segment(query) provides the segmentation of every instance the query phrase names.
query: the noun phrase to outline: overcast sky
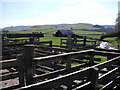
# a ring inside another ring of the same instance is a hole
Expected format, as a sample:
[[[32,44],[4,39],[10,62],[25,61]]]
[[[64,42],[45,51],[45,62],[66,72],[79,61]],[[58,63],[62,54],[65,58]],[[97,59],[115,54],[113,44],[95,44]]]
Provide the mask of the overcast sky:
[[[117,18],[118,10],[118,1],[120,0],[0,0],[0,27],[23,25],[35,25],[52,24],[71,23],[87,23],[103,25],[114,25],[115,23],[115,19]]]

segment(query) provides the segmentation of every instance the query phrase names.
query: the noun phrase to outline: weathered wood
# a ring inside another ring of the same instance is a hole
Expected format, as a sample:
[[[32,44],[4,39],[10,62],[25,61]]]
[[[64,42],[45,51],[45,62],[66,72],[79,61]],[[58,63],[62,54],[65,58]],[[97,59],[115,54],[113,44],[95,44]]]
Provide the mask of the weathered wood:
[[[19,80],[19,85],[22,86],[20,87],[25,86],[25,78],[24,80],[25,77],[24,75],[25,73],[24,69],[25,71],[25,66],[23,62],[24,62],[23,59],[23,57],[22,56],[18,56],[17,59],[18,70]]]
[[[93,49],[99,51],[104,51],[111,52],[120,53],[120,50],[117,50],[107,49],[95,48]]]
[[[94,65],[94,53],[90,53],[90,61],[89,62],[90,66]]]
[[[91,70],[89,78],[91,81],[90,89],[94,90],[98,90],[98,68],[90,68],[93,70]]]
[[[71,55],[71,58],[78,56],[81,54],[85,54],[90,53],[88,52],[93,50],[91,49],[89,50],[87,50],[75,52],[66,53],[55,55],[48,56],[39,58],[34,58],[34,61],[38,62],[36,63],[39,64],[44,64],[47,63],[45,64],[49,63],[48,64],[54,61],[59,61],[64,60],[65,57],[69,55]],[[49,61],[49,62],[48,63],[48,61]]]
[[[85,47],[86,43],[86,37],[85,35],[83,44]]]
[[[52,47],[52,41],[50,41],[49,47]]]
[[[63,84],[68,85],[69,83],[68,84],[69,78],[71,78],[70,83],[74,80],[77,79],[79,79],[83,77],[86,77],[90,71],[90,69],[84,69],[86,70],[82,70],[71,73],[66,75],[55,78],[45,81],[35,84],[34,84],[21,88],[18,89],[22,89],[33,88],[31,89],[36,88],[50,88],[48,89],[55,87],[53,86],[59,87],[61,85],[65,85]]]
[[[118,68],[117,66],[116,68],[115,68],[112,70],[104,74],[98,78],[99,82],[100,83],[104,82],[105,79],[110,79],[111,76],[117,77],[114,75],[116,75],[116,71],[117,73],[119,69]]]
[[[73,45],[72,40],[72,38],[71,40],[72,36],[73,35],[69,34],[67,36],[67,47],[70,51],[72,48],[72,43]]]
[[[25,73],[26,85],[32,84],[33,82],[33,64],[34,50],[34,45],[30,44],[31,45],[25,45],[24,48],[24,57],[25,69]]]
[[[110,60],[96,65],[90,67],[92,68],[96,67],[100,69],[107,67],[110,67],[112,65],[118,64],[120,59],[120,56],[116,57]]]
[[[66,66],[67,72],[70,72],[71,70],[71,55],[67,55],[69,56],[66,56],[65,60],[66,58]]]
[[[96,55],[105,56],[109,56],[107,57],[112,56],[116,57],[116,56],[120,55],[120,53],[112,52],[103,51],[93,50],[94,51],[90,51],[92,52]]]
[[[33,44],[35,42],[35,38],[29,38],[30,44]]]
[[[44,53],[49,55],[53,55],[58,53],[47,51],[46,51],[38,49],[39,50],[35,49],[35,52]]]
[[[18,72],[11,72],[13,73],[8,72],[10,73],[0,75],[0,80],[2,81],[10,79],[13,79],[18,77]]]
[[[87,90],[88,88],[91,89],[89,87],[91,83],[92,82],[88,82],[75,88],[73,89],[76,90]]]
[[[119,77],[115,77],[117,78],[113,80],[101,88],[100,90],[104,90],[109,89],[113,90],[113,87],[115,87],[115,85],[119,84],[120,80],[120,76],[117,76]]]
[[[65,68],[63,69],[57,70],[49,73],[40,75],[34,76],[34,82],[41,80],[44,80],[45,78],[49,79],[57,77],[59,75],[66,74],[66,69]],[[88,64],[82,64],[77,66],[71,67],[71,72],[74,72],[80,70],[80,68],[84,67]]]
[[[2,66],[1,70],[2,69],[5,69],[13,67],[16,67],[17,65],[17,59],[12,59],[8,60],[0,61],[0,63]]]

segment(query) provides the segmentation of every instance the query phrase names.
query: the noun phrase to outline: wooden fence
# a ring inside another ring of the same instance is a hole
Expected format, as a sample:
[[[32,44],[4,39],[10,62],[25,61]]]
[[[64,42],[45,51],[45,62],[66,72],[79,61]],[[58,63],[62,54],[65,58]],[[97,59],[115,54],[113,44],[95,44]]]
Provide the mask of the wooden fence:
[[[100,49],[98,50],[93,49],[80,51],[65,53],[43,57],[34,57],[34,51],[35,46],[33,45],[25,45],[24,48],[24,54],[17,57],[17,59],[13,59],[5,61],[1,61],[2,65],[2,69],[11,68],[16,68],[18,72],[14,72],[13,78],[19,77],[19,85],[7,88],[8,89],[16,89],[14,88],[20,89],[39,88],[59,89],[76,89],[74,90],[85,88],[90,88],[90,87],[95,90],[104,90],[107,88],[118,88],[120,85],[119,86],[120,78],[120,74],[119,70],[120,62],[120,52],[115,50],[112,51]],[[98,55],[107,57],[107,61],[99,64],[97,63],[95,63],[95,55]],[[2,75],[3,80],[7,79],[11,79],[10,78],[8,74],[6,75]],[[38,71],[39,68],[44,69],[44,73],[39,75],[40,74],[36,74],[42,71]],[[80,63],[76,66],[72,66],[73,61],[74,62]],[[81,60],[87,59],[85,58],[86,56],[88,60],[89,61],[85,62]],[[62,65],[63,62],[66,65]]]
[[[80,49],[89,49],[87,48],[91,49],[89,48],[94,48],[99,44],[99,40],[91,38],[89,38],[85,36],[81,36],[75,35],[72,37],[71,35],[67,35],[67,39],[61,39],[61,45],[59,45],[69,49],[75,48]]]

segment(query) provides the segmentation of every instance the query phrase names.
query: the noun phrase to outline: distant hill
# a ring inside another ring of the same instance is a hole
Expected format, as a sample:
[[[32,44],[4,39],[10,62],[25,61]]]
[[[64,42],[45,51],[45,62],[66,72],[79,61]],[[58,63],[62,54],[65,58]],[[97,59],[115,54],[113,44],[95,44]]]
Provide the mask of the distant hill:
[[[115,25],[101,25],[108,28],[115,28]]]
[[[5,30],[11,31],[9,30],[13,31],[12,30],[14,31],[15,30],[20,30],[27,29],[31,26],[13,26],[9,27],[6,27],[2,29]]]
[[[110,31],[114,30],[114,25],[94,25],[87,23],[76,23],[74,24],[56,24],[42,25],[27,26],[18,26],[6,27],[2,30],[15,31],[26,31],[34,29],[58,29],[56,30],[61,29],[73,29],[74,30],[76,29],[83,30],[81,29],[86,30],[93,30],[101,32],[99,31],[104,32],[105,32],[109,30],[112,30]]]
[[[76,24],[63,24],[49,25],[41,25],[31,26],[31,28],[42,28],[55,29],[55,28],[58,29],[97,29],[93,27],[92,24],[82,23],[78,23]]]

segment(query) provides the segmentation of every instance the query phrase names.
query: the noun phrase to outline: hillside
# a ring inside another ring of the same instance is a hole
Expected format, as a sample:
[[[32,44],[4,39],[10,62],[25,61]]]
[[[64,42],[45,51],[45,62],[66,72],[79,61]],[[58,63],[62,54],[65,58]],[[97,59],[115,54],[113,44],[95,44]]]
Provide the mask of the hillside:
[[[32,28],[43,28],[52,29],[50,28],[55,29],[96,29],[98,28],[94,28],[92,24],[82,23],[78,23],[76,24],[63,24],[49,25],[38,25],[30,27]]]
[[[70,29],[78,33],[79,32],[81,33],[79,34],[86,32],[92,31],[93,33],[93,31],[96,32],[110,32],[114,31],[114,25],[104,25],[106,26],[102,25],[94,25],[87,23],[78,23],[74,24],[55,24],[45,25],[41,25],[27,26],[18,26],[6,27],[2,30],[6,30],[14,32],[23,33],[37,32],[41,32],[50,34],[54,34],[58,29]]]

